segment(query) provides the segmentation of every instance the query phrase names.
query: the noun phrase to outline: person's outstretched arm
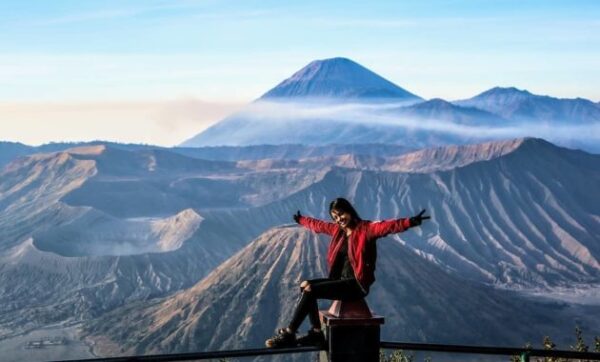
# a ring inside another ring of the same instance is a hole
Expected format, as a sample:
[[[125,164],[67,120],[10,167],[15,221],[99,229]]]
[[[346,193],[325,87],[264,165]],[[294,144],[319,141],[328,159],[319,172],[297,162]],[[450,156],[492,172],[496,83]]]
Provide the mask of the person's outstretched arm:
[[[337,226],[336,224],[301,215],[299,209],[296,214],[292,215],[295,222],[315,232],[320,233],[324,233],[329,235],[333,235],[337,230]]]
[[[421,225],[422,221],[425,220],[430,219],[430,216],[424,216],[425,210],[424,208],[419,214],[410,218],[404,218],[388,220],[373,222],[369,224],[369,234],[371,238],[378,238],[383,237],[389,234],[402,232],[409,228]]]

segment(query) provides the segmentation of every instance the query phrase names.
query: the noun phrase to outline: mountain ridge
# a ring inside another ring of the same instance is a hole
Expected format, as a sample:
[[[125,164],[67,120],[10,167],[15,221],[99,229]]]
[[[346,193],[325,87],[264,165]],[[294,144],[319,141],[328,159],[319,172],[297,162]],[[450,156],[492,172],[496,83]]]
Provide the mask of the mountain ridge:
[[[514,87],[494,87],[471,98],[452,102],[457,105],[473,107],[496,114],[502,117],[519,121],[531,121],[535,120],[549,122],[568,122],[579,124],[600,121],[600,108],[592,101],[582,98],[558,98],[545,95],[537,95],[525,90],[521,90]]]
[[[57,152],[80,147],[90,147],[100,145],[128,151],[149,150],[155,149],[177,153],[188,157],[212,161],[228,161],[232,162],[254,160],[259,160],[271,158],[281,158],[286,160],[313,157],[341,155],[350,153],[354,154],[377,155],[398,155],[411,150],[398,145],[382,144],[373,143],[369,144],[333,144],[318,146],[313,146],[297,144],[268,145],[205,147],[164,147],[139,144],[126,144],[100,141],[67,143],[51,143],[35,147],[16,143],[0,141],[0,170],[14,160],[40,153],[46,153]]]
[[[457,124],[463,124],[480,126],[489,125],[501,125],[509,123],[509,120],[490,112],[474,107],[459,105],[449,102],[440,98],[436,98],[396,109],[395,113],[408,117],[417,117],[422,119],[431,120],[453,122]]]

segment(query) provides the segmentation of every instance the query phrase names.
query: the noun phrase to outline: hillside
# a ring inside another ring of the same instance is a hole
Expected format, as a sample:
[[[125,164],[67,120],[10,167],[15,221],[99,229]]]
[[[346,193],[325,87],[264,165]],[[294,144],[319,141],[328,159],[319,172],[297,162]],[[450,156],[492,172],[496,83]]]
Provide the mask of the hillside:
[[[114,346],[119,346],[124,354],[150,354],[249,348],[260,348],[274,330],[287,324],[298,296],[298,285],[301,280],[324,276],[326,272],[324,264],[327,240],[299,227],[279,227],[267,231],[193,287],[168,298],[129,305],[87,324],[85,331],[91,339],[101,341],[96,346],[96,352],[106,356],[114,353]],[[513,292],[502,291],[476,284],[451,276],[429,262],[417,257],[405,247],[390,239],[383,239],[378,242],[379,256],[377,281],[367,299],[372,309],[387,318],[382,330],[382,339],[412,342],[494,345],[517,345],[525,340],[538,340],[545,335],[553,335],[560,341],[582,311],[559,304],[546,304],[526,299]],[[588,315],[585,322],[587,330],[598,330]],[[296,357],[306,361],[306,356]],[[412,229],[405,234],[416,233]]]

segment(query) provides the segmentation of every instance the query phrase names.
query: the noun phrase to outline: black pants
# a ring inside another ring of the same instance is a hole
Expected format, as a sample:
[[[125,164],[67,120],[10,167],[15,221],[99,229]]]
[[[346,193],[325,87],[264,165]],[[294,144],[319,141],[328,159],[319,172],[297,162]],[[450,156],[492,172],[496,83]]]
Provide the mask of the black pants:
[[[302,293],[289,326],[292,331],[296,332],[307,315],[308,315],[310,320],[311,326],[315,328],[320,328],[317,299],[342,300],[355,300],[364,298],[366,294],[355,279],[347,279],[337,280],[336,279],[318,279],[308,280],[310,287],[310,291],[302,290]]]

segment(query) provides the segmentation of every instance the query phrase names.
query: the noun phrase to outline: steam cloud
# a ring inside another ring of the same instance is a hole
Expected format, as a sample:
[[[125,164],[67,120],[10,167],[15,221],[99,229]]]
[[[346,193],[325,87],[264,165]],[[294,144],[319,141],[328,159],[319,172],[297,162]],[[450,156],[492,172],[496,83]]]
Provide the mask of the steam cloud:
[[[249,119],[277,122],[288,121],[298,121],[304,119],[367,124],[374,124],[403,127],[408,129],[447,133],[459,136],[487,139],[492,138],[504,138],[537,137],[553,141],[569,142],[574,140],[593,143],[600,141],[600,122],[585,124],[552,123],[538,122],[508,122],[503,124],[491,125],[485,119],[481,119],[481,124],[460,124],[445,120],[421,117],[407,117],[397,111],[407,103],[347,103],[341,104],[318,102],[277,102],[259,101],[252,104],[237,115]]]

